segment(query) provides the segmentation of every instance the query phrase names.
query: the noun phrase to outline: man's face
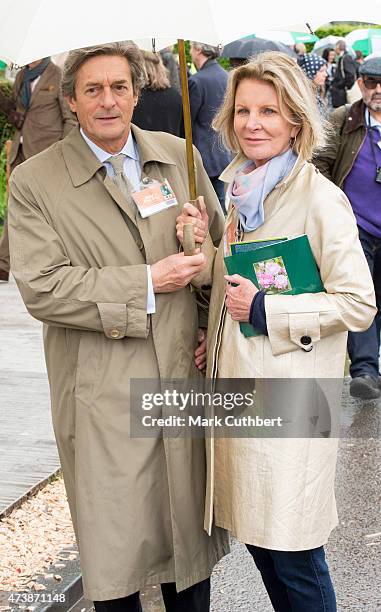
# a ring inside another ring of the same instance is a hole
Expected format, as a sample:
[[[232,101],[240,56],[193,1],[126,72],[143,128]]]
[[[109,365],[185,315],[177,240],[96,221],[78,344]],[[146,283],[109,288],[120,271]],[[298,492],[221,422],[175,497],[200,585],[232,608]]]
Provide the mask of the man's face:
[[[134,94],[129,63],[125,58],[118,56],[99,55],[86,61],[78,71],[75,84],[75,98],[68,96],[68,102],[72,111],[77,114],[78,121],[87,136],[96,144],[103,149],[111,153],[117,153],[122,149],[128,138],[133,111],[138,97]]]
[[[376,78],[365,75],[357,80],[361,91],[363,100],[366,106],[372,110],[377,113],[381,112],[381,77]]]

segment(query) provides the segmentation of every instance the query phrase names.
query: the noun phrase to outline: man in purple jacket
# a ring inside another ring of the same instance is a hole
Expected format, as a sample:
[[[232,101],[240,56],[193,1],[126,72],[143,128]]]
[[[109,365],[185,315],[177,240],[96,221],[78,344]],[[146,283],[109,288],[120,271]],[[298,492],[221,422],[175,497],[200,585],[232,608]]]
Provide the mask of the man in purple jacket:
[[[381,322],[381,57],[375,57],[364,62],[360,67],[358,83],[363,98],[353,104],[340,107],[332,113],[331,120],[336,136],[331,138],[329,146],[314,160],[321,172],[343,189],[351,203],[357,221],[360,239],[373,277],[378,307],[378,312],[372,325],[367,331],[359,333],[349,332],[348,343],[348,350],[351,361],[350,373],[352,378],[350,389],[351,396],[363,399],[377,399],[380,395],[379,355]]]

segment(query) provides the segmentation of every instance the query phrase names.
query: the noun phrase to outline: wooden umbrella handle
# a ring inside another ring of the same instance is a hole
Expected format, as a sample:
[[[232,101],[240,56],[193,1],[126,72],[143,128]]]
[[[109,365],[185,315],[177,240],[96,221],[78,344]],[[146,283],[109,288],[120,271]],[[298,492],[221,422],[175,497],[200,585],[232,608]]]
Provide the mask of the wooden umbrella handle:
[[[194,255],[196,250],[194,231],[194,227],[193,224],[184,224],[183,229],[183,249],[186,256]]]
[[[194,255],[196,252],[196,245],[194,233],[194,228],[193,224],[184,224],[183,233],[183,249],[185,255]],[[198,196],[197,198],[189,201],[192,205],[196,207],[201,212],[205,210],[205,206],[203,196]]]
[[[185,50],[185,44],[183,39],[178,40],[179,59],[183,109],[184,127],[186,143],[189,194],[191,199],[194,200],[197,192],[196,187],[195,168],[193,150],[192,129],[190,107],[188,84],[186,63]]]

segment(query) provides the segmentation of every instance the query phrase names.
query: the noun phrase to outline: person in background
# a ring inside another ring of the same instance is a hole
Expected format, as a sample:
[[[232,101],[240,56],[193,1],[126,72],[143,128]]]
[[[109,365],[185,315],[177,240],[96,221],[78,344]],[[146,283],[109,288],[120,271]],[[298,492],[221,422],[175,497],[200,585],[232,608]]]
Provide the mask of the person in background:
[[[364,61],[363,51],[357,50],[355,52],[356,58],[355,56],[356,70],[357,78],[359,75],[359,70]]]
[[[322,57],[326,62],[327,73],[327,77],[325,83],[325,98],[328,112],[332,111],[332,95],[331,88],[336,69],[335,61],[336,55],[336,51],[332,48],[329,47],[323,50]]]
[[[218,249],[208,248],[208,269],[213,281],[208,325],[207,376],[217,379],[255,379],[255,390],[261,393],[259,412],[268,401],[270,410],[277,405],[273,392],[274,379],[284,379],[284,389],[289,388],[292,379],[311,379],[338,378],[336,401],[340,401],[348,329],[359,331],[367,328],[375,314],[375,300],[371,277],[358,237],[357,229],[350,205],[344,193],[319,173],[310,161],[313,151],[324,144],[324,133],[310,82],[292,58],[277,52],[266,52],[231,73],[225,102],[214,122],[226,145],[238,154],[221,177],[229,183],[230,204],[225,226],[225,236]],[[334,490],[335,470],[338,442],[335,437],[289,436],[270,432],[241,436],[237,433],[213,438],[209,448],[209,483],[206,507],[206,526],[210,527],[212,518],[246,545],[261,575],[274,609],[278,612],[336,612],[335,594],[323,548],[338,522]],[[306,233],[325,288],[324,292],[297,295],[267,294],[241,275],[227,276],[223,258],[229,242],[261,240],[274,236],[294,237]],[[300,421],[315,401],[309,393],[296,401],[291,413]],[[240,322],[250,322],[262,333],[247,339],[240,331]],[[189,220],[184,212],[177,220],[178,237],[182,239],[182,228]],[[287,410],[280,397],[281,415]],[[204,220],[204,236],[208,228]]]
[[[337,42],[335,50],[337,58],[335,74],[331,85],[332,103],[333,108],[337,108],[347,103],[347,90],[350,90],[354,85],[356,77],[356,64],[352,57],[346,50],[346,43],[343,39]]]
[[[306,47],[304,43],[295,43],[292,49],[296,55],[297,61],[298,63],[307,52],[307,51]]]
[[[333,129],[333,135],[329,140],[327,147],[322,149],[314,159],[315,164],[323,174],[343,190],[349,199],[357,221],[359,236],[373,279],[377,301],[377,314],[370,327],[366,331],[349,333],[348,342],[348,351],[351,362],[350,371],[351,377],[350,392],[352,396],[365,400],[380,398],[379,358],[381,322],[381,151],[381,56],[367,60],[361,65],[358,84],[363,98],[348,107],[342,107],[334,111],[330,118]]]
[[[217,48],[197,42],[192,42],[190,49],[192,60],[197,69],[197,73],[189,78],[189,90],[192,124],[193,140],[195,145],[200,152],[206,171],[219,199],[222,210],[225,212],[225,191],[223,182],[219,180],[219,175],[229,162],[231,158],[227,150],[221,146],[217,135],[211,127],[212,122],[216,113],[222,104],[227,86],[228,73],[215,61],[219,54]]]
[[[179,66],[174,54],[173,53],[172,47],[168,47],[160,51],[162,61],[168,72],[171,87],[175,88],[181,94],[181,85],[179,71]]]
[[[243,65],[247,63],[249,59],[245,58],[229,58],[229,63],[231,68],[233,69]]]
[[[182,100],[178,90],[171,86],[168,73],[162,61],[160,54],[147,51],[142,51],[144,66],[146,77],[146,82],[141,92],[137,105],[134,110],[132,122],[142,129],[146,130],[167,132],[180,137],[184,136],[183,122]]]
[[[12,171],[25,160],[39,153],[67,135],[77,122],[60,92],[61,69],[48,57],[31,63],[17,73],[12,92],[11,100],[6,100],[6,106],[1,106],[10,121],[16,128],[12,143],[10,155],[10,166]],[[7,216],[4,222],[3,234],[0,243],[0,280],[7,281],[9,277],[10,265],[8,230]]]
[[[316,94],[316,99],[320,114],[324,119],[327,115],[327,107],[324,95],[324,88],[327,77],[327,65],[324,59],[313,53],[303,55],[299,62],[299,65],[305,73],[309,79],[313,82]]]

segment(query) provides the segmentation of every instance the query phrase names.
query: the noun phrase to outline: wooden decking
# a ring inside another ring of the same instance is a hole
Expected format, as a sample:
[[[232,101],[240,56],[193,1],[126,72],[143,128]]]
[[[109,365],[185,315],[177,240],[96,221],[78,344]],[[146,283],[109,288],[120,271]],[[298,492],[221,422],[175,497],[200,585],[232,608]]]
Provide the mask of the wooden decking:
[[[37,486],[59,468],[59,461],[51,425],[49,392],[43,353],[41,324],[33,319],[26,311],[13,280],[8,283],[0,283],[0,516],[31,489]]]

